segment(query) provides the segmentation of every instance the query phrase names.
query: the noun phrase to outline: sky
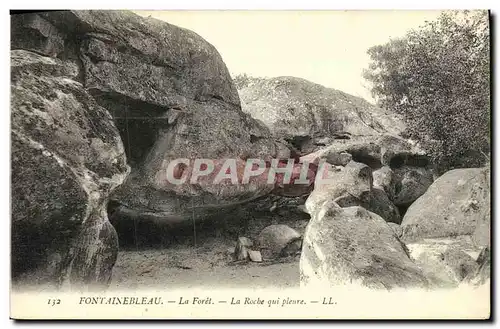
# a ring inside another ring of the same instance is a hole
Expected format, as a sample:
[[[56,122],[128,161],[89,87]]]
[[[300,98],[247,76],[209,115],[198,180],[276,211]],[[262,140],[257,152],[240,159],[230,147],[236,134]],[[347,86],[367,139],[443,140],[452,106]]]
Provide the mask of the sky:
[[[421,26],[428,20],[436,20],[441,11],[363,11],[137,11],[140,15],[153,17],[194,31],[216,47],[233,77],[238,74],[246,73],[251,76],[261,77],[293,76],[302,78],[361,97],[373,102],[367,83],[362,77],[363,69],[367,68],[369,63],[368,48],[375,45],[384,44],[392,38],[403,36],[408,30]]]

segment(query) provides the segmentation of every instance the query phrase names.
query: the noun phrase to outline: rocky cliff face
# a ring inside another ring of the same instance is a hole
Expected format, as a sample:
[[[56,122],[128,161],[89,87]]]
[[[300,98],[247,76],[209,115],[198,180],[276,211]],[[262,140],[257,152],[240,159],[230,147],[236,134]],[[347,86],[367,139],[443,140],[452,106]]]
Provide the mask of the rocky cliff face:
[[[189,192],[173,189],[161,179],[166,163],[175,158],[207,158],[274,157],[284,148],[275,142],[268,129],[241,111],[239,97],[226,67],[216,49],[195,33],[154,19],[146,19],[125,11],[58,11],[11,16],[13,148],[13,245],[20,260],[15,260],[14,271],[16,275],[45,262],[43,252],[48,247],[62,251],[46,252],[54,255],[55,277],[61,277],[64,271],[82,272],[86,282],[106,281],[116,256],[116,235],[106,217],[106,207],[110,198],[120,205],[115,213],[118,218],[123,207],[140,217],[144,213],[161,213],[160,219],[175,217],[182,220],[193,212],[186,206],[200,206],[200,216],[246,198],[252,198],[269,193],[269,186],[248,185],[233,193],[192,188]],[[65,256],[73,242],[83,249],[70,256]],[[94,259],[94,254],[102,253],[105,248],[107,260]],[[79,262],[81,266],[69,266],[70,261]],[[51,242],[56,240],[58,245],[52,247]],[[128,176],[127,163],[132,169]]]
[[[106,207],[110,193],[123,182],[129,171],[121,138],[110,114],[89,95],[82,84],[75,79],[79,67],[64,62],[56,58],[48,57],[24,50],[12,50],[11,54],[12,184],[12,272],[15,278],[36,271],[32,281],[57,285],[72,284],[87,286],[93,284],[106,285],[110,279],[111,271],[117,256],[118,244],[116,233],[108,220]]]

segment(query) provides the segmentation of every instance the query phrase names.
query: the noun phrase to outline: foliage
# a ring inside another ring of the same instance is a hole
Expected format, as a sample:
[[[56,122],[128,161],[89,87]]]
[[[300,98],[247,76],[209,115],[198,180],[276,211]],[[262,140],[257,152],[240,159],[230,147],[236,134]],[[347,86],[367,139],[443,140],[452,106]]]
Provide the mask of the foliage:
[[[237,89],[239,90],[247,86],[250,82],[252,78],[245,73],[241,74],[239,74],[234,77],[233,80]]]
[[[372,84],[372,93],[380,106],[393,110],[403,115],[408,125],[408,135],[419,141],[434,159],[441,169],[482,165],[488,159],[490,151],[490,58],[489,24],[487,12],[445,12],[436,21],[428,22],[418,29],[409,31],[404,37],[371,48],[367,51],[371,58],[369,69],[364,71],[364,77]]]

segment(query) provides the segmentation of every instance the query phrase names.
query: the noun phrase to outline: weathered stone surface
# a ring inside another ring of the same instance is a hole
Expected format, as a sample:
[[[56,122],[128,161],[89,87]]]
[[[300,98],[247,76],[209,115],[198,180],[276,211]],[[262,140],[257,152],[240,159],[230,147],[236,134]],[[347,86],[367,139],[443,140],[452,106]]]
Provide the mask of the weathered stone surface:
[[[386,222],[393,231],[396,237],[400,238],[402,235],[402,229],[400,225],[392,222]]]
[[[250,78],[245,84],[239,85],[239,93],[242,103],[243,110],[262,122],[269,127],[275,136],[284,137],[305,153],[309,153],[316,147],[332,141],[324,138],[349,138],[349,135],[378,135],[382,133],[399,134],[404,128],[403,122],[391,114],[370,104],[363,99],[298,78],[292,77],[277,77],[268,79]]]
[[[396,187],[396,181],[393,170],[388,166],[384,166],[379,169],[373,171],[373,183],[374,187],[380,188],[385,191],[390,200],[394,200]]]
[[[301,286],[315,285],[342,286],[354,284],[376,289],[391,289],[399,287],[428,287],[430,283],[419,268],[411,260],[405,247],[395,235],[393,231],[381,217],[360,207],[341,208],[334,202],[325,202],[319,211],[315,213],[307,227],[300,261],[301,277]]]
[[[211,159],[232,158],[245,159],[254,157],[269,160],[274,157],[284,157],[289,150],[279,139],[271,137],[270,130],[241,110],[239,97],[230,75],[221,57],[215,48],[194,32],[154,19],[144,18],[127,11],[92,11],[65,11],[18,15],[13,20],[13,35],[30,32],[30,37],[13,40],[11,47],[33,49],[40,53],[64,59],[66,63],[77,63],[79,68],[77,78],[92,95],[98,103],[110,111],[124,141],[128,162],[132,168],[131,175],[113,197],[138,217],[153,215],[157,218],[185,218],[190,216],[178,204],[189,204],[201,207],[198,213],[201,219],[210,215],[212,210],[234,204],[234,199],[246,200],[248,195],[266,195],[270,189],[247,184],[228,194],[220,190],[207,190],[192,188],[188,197],[157,179],[162,176],[166,164],[177,158],[206,158]],[[204,204],[208,204],[208,208],[202,209]]]
[[[479,249],[473,245],[470,236],[459,236],[455,237],[436,239],[425,239],[421,241],[407,244],[409,252],[413,260],[418,264],[425,274],[436,286],[445,287],[457,287],[467,276],[476,271],[477,265],[475,260],[479,253]]]
[[[363,163],[373,168],[379,168],[381,164],[380,160],[381,154],[380,152],[381,148],[378,140],[380,136],[376,135],[371,136],[353,136],[349,139],[336,140],[331,144],[325,147],[322,147],[311,153],[304,155],[299,159],[303,162],[306,161],[313,162],[318,161],[321,159],[325,159],[328,161],[329,158],[334,157],[341,153],[346,153],[351,154],[353,161]]]
[[[60,31],[50,22],[38,14],[32,13],[34,14],[12,15],[11,18],[11,49],[24,49],[51,57],[55,57],[59,54],[64,52],[65,45],[64,34]]]
[[[473,168],[469,169],[458,169],[449,171],[437,179],[422,196],[409,207],[403,219],[402,224],[404,233],[403,240],[407,242],[417,241],[426,238],[454,237],[460,235],[473,235],[477,232],[482,238],[476,236],[476,241],[482,246],[487,246],[489,242],[489,231],[488,227],[490,222],[490,179],[489,168]]]
[[[484,206],[482,206],[478,215],[477,220],[476,227],[472,235],[472,239],[475,245],[481,247],[491,247],[491,201],[484,200],[485,202]],[[488,189],[486,193],[485,198],[491,198],[491,193],[489,181],[486,183],[489,184],[484,187]],[[474,206],[475,201],[471,200],[470,206]],[[487,174],[488,179],[490,178],[489,170]],[[477,206],[479,204],[475,204]]]
[[[471,272],[463,281],[465,284],[480,285],[485,284],[490,281],[491,275],[491,251],[489,247],[487,247],[482,249],[476,261],[476,266],[475,271]]]
[[[375,170],[385,166],[392,168],[399,168],[403,166],[410,166],[422,168],[426,168],[430,166],[429,160],[419,146],[397,136],[385,133],[359,136],[353,135],[348,138],[333,140],[328,145],[316,148],[312,153],[302,156],[301,160],[313,161],[316,159],[334,159],[343,153],[349,153],[354,161],[366,164]],[[331,163],[337,165],[337,161],[335,160]]]
[[[488,168],[474,168],[472,169],[460,169],[449,171],[435,181],[424,195],[412,204],[403,218],[402,227],[403,231],[402,240],[406,242],[413,258],[417,260],[429,277],[433,277],[440,285],[455,286],[461,283],[474,282],[484,283],[489,277],[489,270],[482,271],[478,268],[484,265],[474,263],[482,248],[490,246],[490,197],[489,172]],[[475,275],[479,279],[472,279]]]
[[[329,180],[320,184],[317,180],[313,191],[308,198],[306,202],[306,207],[311,215],[318,209],[321,209],[323,203],[329,201],[335,201],[340,207],[361,206],[379,215],[389,222],[401,223],[401,219],[398,210],[395,206],[389,199],[384,191],[378,188],[373,188],[372,184],[373,180],[371,168],[364,164],[352,161],[340,170],[330,166],[326,165],[327,174],[323,174]],[[322,174],[320,169],[318,175]]]
[[[396,206],[409,206],[422,195],[425,193],[433,181],[433,174],[432,170],[426,168],[416,167],[405,166],[393,169],[394,174],[395,186],[393,201]]]
[[[253,262],[262,262],[262,256],[260,251],[252,250],[248,250],[249,259]]]
[[[275,186],[273,193],[285,197],[298,197],[309,194],[313,190],[316,179],[317,167],[315,164],[306,164],[299,163],[291,165],[290,178],[289,180],[286,174],[276,171]],[[278,168],[287,168],[288,164],[284,163],[278,166]]]
[[[386,193],[381,189],[373,187],[367,197],[363,197],[362,200],[369,200],[367,201],[362,201],[359,205],[377,214],[387,221],[395,223],[400,224],[402,219],[397,208],[388,197]]]
[[[271,225],[263,229],[257,238],[256,243],[260,250],[263,259],[273,259],[290,255],[294,252],[300,251],[302,239],[301,235],[298,232],[286,225],[280,224],[275,225]]]
[[[300,164],[296,165],[289,183],[283,183],[283,174],[270,175],[270,168],[265,168],[263,172],[256,176],[251,176],[246,182],[244,172],[247,162],[240,159],[226,159],[214,160],[213,171],[206,175],[199,176],[194,182],[195,166],[195,160],[191,159],[190,166],[183,167],[177,178],[183,181],[180,185],[166,179],[167,167],[163,168],[156,179],[159,185],[169,190],[171,194],[158,190],[149,189],[137,181],[138,188],[134,191],[119,191],[120,204],[120,212],[153,217],[158,220],[173,224],[189,221],[194,211],[197,217],[201,219],[215,215],[221,215],[221,211],[248,207],[255,210],[264,210],[260,207],[266,207],[265,211],[271,211],[274,198],[269,198],[267,194],[272,193],[277,196],[279,200],[284,201],[279,196],[290,198],[299,197],[306,194],[311,190],[314,183],[314,174],[311,170],[308,174],[310,184],[293,184],[298,179],[302,170]],[[228,178],[221,179],[221,174],[235,172],[234,179]],[[172,203],[172,199],[178,200]],[[147,208],[142,205],[147,204]]]
[[[115,230],[108,222],[106,207],[108,196],[125,178],[130,168],[126,164],[125,151],[118,132],[109,113],[97,104],[80,83],[74,80],[78,70],[62,61],[22,50],[12,50],[11,55],[11,95],[12,179],[12,273],[15,280],[21,276],[28,277],[35,272],[34,281],[42,284],[67,285],[85,288],[96,284],[106,286],[109,280],[117,251],[117,239]]]
[[[330,154],[326,157],[326,161],[331,164],[333,165],[340,166],[346,166],[352,159],[352,155],[348,153],[344,152],[339,152],[341,153],[334,153]]]
[[[388,166],[392,168],[398,168],[404,166],[422,167],[424,168],[430,166],[430,159],[426,156],[424,151],[414,142],[395,135],[384,134],[378,139],[378,143],[380,146],[381,157],[380,161],[384,166]]]
[[[309,196],[306,202],[306,208],[311,215],[318,209],[320,209],[323,203],[334,199],[341,206],[350,206],[357,202],[369,201],[369,197],[372,186],[372,172],[371,168],[363,164],[352,161],[341,170],[325,164],[323,169],[319,169],[318,175],[324,179],[321,183],[317,180],[313,191]]]

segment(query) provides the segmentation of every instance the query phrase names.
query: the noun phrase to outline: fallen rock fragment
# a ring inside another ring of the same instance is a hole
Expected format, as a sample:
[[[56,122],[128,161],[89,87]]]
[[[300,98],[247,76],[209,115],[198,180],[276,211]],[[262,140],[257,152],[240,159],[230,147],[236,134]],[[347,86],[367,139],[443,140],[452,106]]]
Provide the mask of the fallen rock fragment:
[[[262,262],[262,256],[260,252],[261,251],[253,250],[248,250],[248,255],[251,261],[254,262]]]
[[[252,247],[253,243],[249,238],[243,237],[239,237],[235,248],[234,256],[234,260],[237,261],[248,260],[249,256],[248,248]]]

